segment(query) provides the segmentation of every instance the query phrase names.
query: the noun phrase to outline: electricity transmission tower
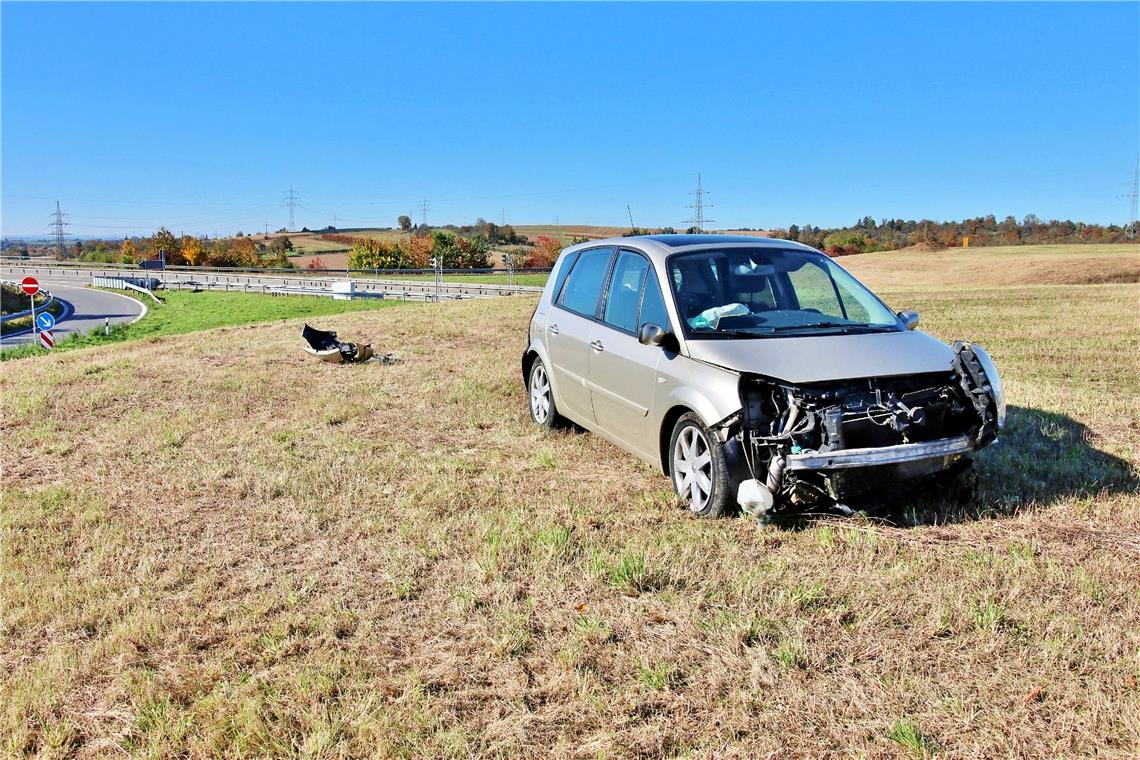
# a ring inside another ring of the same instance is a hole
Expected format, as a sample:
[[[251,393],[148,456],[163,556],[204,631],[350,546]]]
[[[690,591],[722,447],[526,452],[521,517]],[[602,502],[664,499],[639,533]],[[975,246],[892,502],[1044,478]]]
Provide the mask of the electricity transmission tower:
[[[1132,190],[1129,196],[1130,200],[1130,221],[1127,233],[1128,239],[1135,239],[1138,233],[1137,227],[1138,219],[1138,199],[1140,199],[1140,160],[1138,158],[1132,185]]]
[[[56,210],[51,215],[53,232],[59,257],[63,258],[65,251],[65,240],[66,234],[64,228],[70,224],[63,220],[69,214],[64,214],[61,210],[59,202],[57,200]]]
[[[284,197],[282,204],[289,209],[289,220],[288,231],[294,231],[295,227],[295,218],[294,220],[295,207],[300,204],[300,195],[295,191],[291,185]]]
[[[693,209],[693,218],[686,221],[699,232],[702,232],[706,223],[710,223],[716,220],[705,219],[704,212],[706,208],[713,208],[712,204],[704,203],[704,197],[708,192],[703,190],[701,173],[698,174],[696,191],[689,193],[694,196],[694,203],[685,207]]]
[[[428,199],[423,199],[420,201],[421,217],[421,224],[426,227],[427,213],[429,209],[430,205]]]

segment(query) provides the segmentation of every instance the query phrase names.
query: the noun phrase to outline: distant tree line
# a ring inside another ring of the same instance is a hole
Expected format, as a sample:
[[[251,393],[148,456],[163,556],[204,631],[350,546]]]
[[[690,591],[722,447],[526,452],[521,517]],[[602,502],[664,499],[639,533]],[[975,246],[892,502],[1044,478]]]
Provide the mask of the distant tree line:
[[[1087,243],[1121,243],[1136,239],[1134,232],[1130,239],[1128,226],[1090,224],[1065,220],[1043,221],[1032,213],[1019,220],[1009,215],[1000,221],[993,215],[954,221],[883,219],[877,221],[868,215],[849,227],[823,228],[808,224],[773,231],[776,237],[800,241],[834,255],[845,255],[918,246],[933,248],[960,247],[967,237],[971,246],[995,246],[1033,244]]]
[[[267,242],[260,242],[239,232],[233,237],[213,239],[186,235],[177,236],[165,227],[148,237],[128,238],[121,241],[93,240],[77,241],[63,251],[64,258],[90,262],[136,264],[145,260],[153,260],[164,257],[167,265],[175,266],[180,265],[199,266],[295,268],[288,256],[295,246],[287,236],[276,237]]]
[[[971,246],[1078,243],[1122,243],[1135,241],[1140,231],[1119,225],[1103,225],[1065,220],[1042,220],[1032,213],[1020,220],[1010,215],[999,221],[994,215],[951,221],[879,219],[867,216],[846,227],[822,228],[808,223],[770,232],[776,237],[799,241],[837,256],[918,246],[930,249],[960,247],[967,237]],[[549,268],[566,243],[556,237],[540,236],[533,242],[509,225],[498,225],[480,218],[473,225],[433,227],[412,224],[408,216],[398,218],[399,228],[412,234],[406,239],[392,242],[335,232],[319,235],[323,239],[350,247],[349,267],[367,269],[426,268],[432,256],[441,256],[446,268],[487,268],[493,246],[518,246],[522,249],[511,253],[519,268]],[[135,264],[164,256],[168,265],[294,268],[289,256],[295,247],[287,234],[258,240],[239,231],[233,237],[212,239],[185,235],[177,236],[164,227],[148,237],[134,237],[121,240],[83,240],[72,243],[61,252],[51,244],[32,245],[17,241],[3,240],[4,251],[15,249],[18,256],[62,254],[63,258],[94,262]],[[624,235],[675,234],[673,227],[631,229]],[[686,234],[701,232],[696,227],[689,227]],[[584,242],[587,238],[574,238],[569,244]]]

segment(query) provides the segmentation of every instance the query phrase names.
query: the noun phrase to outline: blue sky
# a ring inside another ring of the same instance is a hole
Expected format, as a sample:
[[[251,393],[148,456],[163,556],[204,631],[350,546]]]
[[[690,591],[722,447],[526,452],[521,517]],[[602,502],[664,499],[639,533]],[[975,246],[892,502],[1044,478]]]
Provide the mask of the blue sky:
[[[80,235],[147,234],[160,224],[189,233],[223,234],[285,225],[281,198],[292,183],[301,197],[297,227],[390,225],[427,197],[429,223],[467,223],[479,217],[523,223],[628,224],[627,202],[638,226],[683,225],[698,170],[703,173],[715,226],[845,225],[862,216],[947,219],[988,213],[1127,222],[1131,175],[1140,151],[1140,4],[630,5],[574,4],[4,4],[0,8],[2,31],[2,232],[8,234],[45,233],[56,198]]]

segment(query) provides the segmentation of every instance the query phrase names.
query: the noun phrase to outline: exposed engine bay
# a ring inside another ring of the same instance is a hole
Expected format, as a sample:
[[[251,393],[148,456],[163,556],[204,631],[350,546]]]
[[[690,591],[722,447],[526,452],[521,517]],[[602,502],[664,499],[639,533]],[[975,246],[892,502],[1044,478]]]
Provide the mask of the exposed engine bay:
[[[953,368],[948,372],[795,384],[743,373],[740,380],[741,412],[733,427],[750,476],[738,489],[738,503],[748,514],[761,515],[780,508],[822,503],[846,511],[845,500],[895,482],[919,478],[969,463],[969,454],[994,441],[1004,421],[1005,409],[1001,386],[989,357],[977,346],[955,342]]]

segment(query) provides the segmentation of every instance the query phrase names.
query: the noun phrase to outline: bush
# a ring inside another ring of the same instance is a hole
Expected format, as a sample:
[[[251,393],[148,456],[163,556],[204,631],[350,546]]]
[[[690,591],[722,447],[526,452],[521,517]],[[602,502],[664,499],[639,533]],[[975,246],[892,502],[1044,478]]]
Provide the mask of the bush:
[[[370,238],[357,238],[348,256],[348,268],[353,269],[392,269],[405,268],[408,264],[402,248],[397,244]]]
[[[828,235],[823,241],[823,248],[829,256],[842,256],[863,253],[867,249],[868,241],[865,236],[860,233],[847,231],[840,231]]]
[[[522,264],[522,268],[548,268],[552,267],[563,247],[560,240],[545,236],[540,236],[536,239],[534,248],[528,253]]]

